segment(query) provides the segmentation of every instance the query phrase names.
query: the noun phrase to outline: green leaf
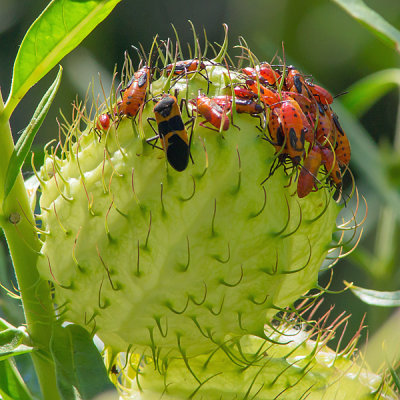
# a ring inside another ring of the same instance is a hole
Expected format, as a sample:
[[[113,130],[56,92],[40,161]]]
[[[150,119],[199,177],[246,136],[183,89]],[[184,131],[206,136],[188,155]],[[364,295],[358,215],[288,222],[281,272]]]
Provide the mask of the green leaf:
[[[103,392],[115,389],[108,377],[106,369],[99,352],[94,344],[90,334],[83,328],[78,325],[71,325],[64,328],[57,326],[54,331],[51,342],[51,350],[56,367],[57,380],[57,384],[62,399],[68,400],[77,399],[91,399]]]
[[[20,47],[15,61],[10,94],[5,107],[5,115],[10,116],[13,110],[29,89],[53,68],[62,58],[76,47],[112,10],[121,0],[53,0],[31,26],[25,36]]]
[[[400,31],[387,22],[383,17],[373,10],[368,7],[362,0],[332,0],[336,3],[344,9],[344,10],[374,33],[378,38],[398,52],[400,52]]]
[[[27,341],[28,337],[23,328],[17,328],[10,324],[5,320],[0,318],[0,362],[10,357],[11,357],[30,352],[34,349],[33,348],[24,344],[23,345],[23,341]]]
[[[357,82],[347,89],[348,93],[342,98],[342,104],[352,113],[359,117],[369,108],[384,95],[397,86],[400,87],[400,69],[388,69],[374,73]]]
[[[7,400],[33,400],[33,397],[30,393],[27,387],[23,381],[14,363],[10,360],[6,360],[4,361],[0,361],[0,394],[2,399]]]
[[[12,188],[15,182],[23,164],[30,150],[33,141],[48,112],[60,85],[62,72],[62,67],[60,66],[59,71],[56,78],[40,102],[30,122],[21,135],[17,143],[11,156],[6,175],[5,180],[4,195],[4,199],[6,199]]]
[[[377,146],[358,120],[348,111],[343,107],[339,101],[335,101],[334,107],[336,112],[340,118],[340,122],[348,137],[351,144],[352,158],[351,164],[355,164],[358,172],[371,187],[374,191],[385,203],[391,207],[395,213],[397,218],[400,220],[400,192],[390,183],[379,152]]]
[[[384,307],[396,307],[400,306],[400,291],[379,291],[367,289],[355,286],[351,284],[347,284],[352,291],[352,292],[364,302],[368,304]]]

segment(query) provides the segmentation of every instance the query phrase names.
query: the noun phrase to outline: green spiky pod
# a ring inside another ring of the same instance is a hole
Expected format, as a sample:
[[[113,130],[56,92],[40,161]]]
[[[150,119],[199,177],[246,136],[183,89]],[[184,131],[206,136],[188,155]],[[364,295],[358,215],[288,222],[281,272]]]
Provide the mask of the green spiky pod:
[[[164,152],[147,141],[154,133],[146,119],[154,117],[152,101],[148,101],[136,118],[117,117],[106,132],[96,133],[92,121],[82,132],[78,129],[81,113],[69,127],[66,140],[56,148],[49,150],[39,176],[41,183],[41,218],[45,234],[39,267],[41,275],[54,284],[55,302],[60,308],[60,318],[85,326],[116,352],[132,348],[135,352],[159,357],[183,354],[190,356],[206,353],[225,342],[227,336],[238,337],[250,334],[264,338],[264,325],[279,310],[289,305],[317,284],[318,271],[330,247],[340,206],[332,199],[333,193],[326,186],[300,200],[296,194],[296,173],[289,177],[282,167],[265,181],[276,158],[274,146],[261,138],[260,119],[233,111],[233,123],[228,131],[218,132],[199,125],[204,120],[199,115],[188,133],[191,138],[191,160],[185,171],[177,172],[168,164]],[[196,99],[199,89],[204,93],[209,89],[209,96],[231,93],[228,83],[242,81],[238,74],[213,60],[202,74],[194,73],[174,82],[174,88],[179,89],[179,99]],[[157,98],[171,86],[171,80],[164,75],[151,83],[148,96]],[[183,107],[182,115],[184,123],[191,118]]]
[[[358,337],[358,333],[343,351],[332,351],[326,344],[333,332],[308,330],[305,325],[300,328],[292,322],[283,324],[266,332],[267,340],[252,336],[244,336],[238,340],[227,340],[224,346],[209,354],[197,356],[189,359],[181,358],[169,358],[158,364],[149,358],[142,358],[132,355],[129,368],[125,368],[119,378],[121,383],[117,383],[121,391],[122,397],[138,400],[153,400],[161,398],[168,400],[199,399],[215,400],[246,399],[268,400],[282,398],[289,400],[307,399],[316,400],[348,400],[397,399],[396,395],[383,377],[373,373],[354,356],[354,350]]]
[[[267,340],[252,336],[244,336],[238,341],[227,341],[225,345],[214,352],[188,359],[178,358],[169,359],[159,365],[155,365],[153,360],[131,357],[131,366],[125,369],[120,386],[122,397],[140,400],[159,400],[161,392],[165,400],[201,399],[214,400],[247,399],[268,400],[282,398],[289,400],[307,399],[314,400],[349,400],[396,399],[396,396],[383,377],[372,373],[366,366],[356,362],[352,355],[356,339],[342,351],[337,353],[326,346],[324,335],[320,331],[317,340],[310,339],[310,332],[302,328],[295,328],[290,324],[269,332]]]

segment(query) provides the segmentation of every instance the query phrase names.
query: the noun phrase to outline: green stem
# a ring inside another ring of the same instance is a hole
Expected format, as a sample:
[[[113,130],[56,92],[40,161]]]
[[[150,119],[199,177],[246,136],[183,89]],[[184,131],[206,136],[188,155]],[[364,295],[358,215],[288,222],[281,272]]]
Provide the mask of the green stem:
[[[14,144],[8,120],[3,112],[4,103],[0,92],[0,146],[1,150],[0,165],[0,203],[4,205],[0,212],[0,225],[4,232],[11,255],[21,297],[28,331],[33,344],[37,350],[31,354],[42,391],[44,400],[56,400],[60,398],[57,390],[54,364],[52,360],[49,346],[53,323],[55,319],[51,298],[49,286],[47,282],[40,278],[36,265],[39,256],[40,242],[35,227],[34,217],[30,207],[21,172],[19,175],[12,190],[3,204],[5,176],[10,158],[14,148]]]

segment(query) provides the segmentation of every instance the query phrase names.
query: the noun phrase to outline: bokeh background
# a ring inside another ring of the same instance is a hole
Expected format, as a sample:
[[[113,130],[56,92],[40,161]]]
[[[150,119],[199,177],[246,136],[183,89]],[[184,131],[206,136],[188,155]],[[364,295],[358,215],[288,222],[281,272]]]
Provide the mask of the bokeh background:
[[[400,55],[380,40],[370,31],[347,14],[333,2],[328,0],[204,0],[198,1],[162,0],[143,1],[123,0],[105,21],[92,32],[79,47],[61,61],[64,71],[61,86],[48,115],[35,140],[33,150],[39,166],[43,144],[58,136],[57,118],[61,108],[66,116],[72,115],[71,103],[77,96],[84,98],[88,83],[94,79],[96,92],[99,71],[107,91],[115,65],[119,71],[123,65],[124,52],[140,42],[147,50],[157,32],[161,39],[174,38],[171,22],[176,27],[182,44],[194,42],[188,19],[193,23],[203,44],[203,27],[210,42],[223,43],[223,23],[229,24],[229,49],[238,44],[238,36],[243,36],[260,60],[270,61],[278,50],[281,56],[283,41],[287,61],[338,96],[332,109],[345,98],[350,86],[361,79],[379,71],[399,67]],[[400,245],[398,212],[384,202],[385,197],[362,171],[369,168],[369,159],[350,164],[360,192],[366,199],[369,208],[367,221],[363,225],[364,230],[358,249],[334,266],[334,279],[330,289],[339,290],[344,287],[343,279],[360,286],[385,291],[400,290]],[[395,361],[399,361],[399,343],[400,315],[399,310],[366,305],[349,291],[341,294],[327,294],[320,314],[335,304],[334,316],[344,311],[352,315],[345,338],[349,339],[357,329],[364,315],[368,331],[369,362],[376,370],[382,361],[382,337],[386,343],[385,348]],[[400,169],[399,151],[393,143],[400,127],[398,86],[391,84],[392,88],[359,118],[357,124],[365,130],[379,154],[381,166],[388,176],[392,190],[400,191],[399,179],[395,177]],[[48,0],[0,0],[0,86],[3,97],[7,97],[11,81],[13,62],[25,32],[47,4]],[[28,124],[37,104],[57,74],[55,69],[29,91],[14,113],[11,122],[15,137]],[[380,14],[395,27],[400,28],[400,0],[366,0],[365,3]],[[23,323],[22,311],[17,301],[10,298],[0,289],[0,315],[15,325]],[[4,239],[0,248],[0,281],[10,288],[13,279]],[[366,207],[360,206],[358,220],[362,219]],[[321,273],[321,284],[326,284],[328,277]],[[30,163],[24,167],[29,177]],[[365,331],[361,343],[367,341]],[[353,153],[360,151],[353,146]],[[343,129],[349,129],[343,121]],[[348,209],[355,206],[351,201]]]

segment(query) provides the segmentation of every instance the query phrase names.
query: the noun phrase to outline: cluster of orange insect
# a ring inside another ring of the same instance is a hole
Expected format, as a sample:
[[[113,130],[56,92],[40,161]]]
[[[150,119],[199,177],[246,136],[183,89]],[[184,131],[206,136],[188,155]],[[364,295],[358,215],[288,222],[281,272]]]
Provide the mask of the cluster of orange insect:
[[[199,92],[197,98],[188,100],[194,111],[205,119],[200,125],[219,131],[227,131],[232,121],[232,108],[233,104],[237,113],[247,113],[260,118],[260,129],[263,133],[262,138],[271,143],[276,149],[277,161],[271,169],[268,177],[272,175],[278,166],[283,165],[286,169],[291,167],[298,171],[297,195],[301,198],[318,189],[319,183],[317,176],[320,169],[324,169],[328,182],[338,188],[342,185],[342,170],[348,167],[351,155],[349,141],[339,122],[337,115],[330,109],[334,98],[327,90],[313,83],[291,66],[287,67],[279,66],[274,68],[267,62],[259,65],[240,69],[237,74],[243,81],[226,88],[230,95],[210,97]],[[178,171],[184,171],[189,163],[190,153],[190,142],[185,126],[194,120],[183,123],[181,114],[182,106],[178,106],[176,95],[164,94],[154,107],[154,118],[147,118],[157,123],[157,131],[150,125],[157,135],[147,141],[159,139],[168,161],[172,167]],[[121,98],[114,109],[114,117],[135,117],[144,105],[153,69],[145,66],[134,73],[128,84],[121,92]],[[199,74],[208,81],[206,63],[198,59],[191,59],[169,64],[164,68],[168,74],[173,73],[177,79],[193,74]],[[110,112],[99,115],[96,127],[101,130],[108,130],[112,119]]]
[[[267,63],[262,63],[254,68],[248,67],[241,70],[247,78],[244,85],[235,94],[240,97],[242,92],[257,95],[265,107],[268,133],[264,138],[275,146],[277,155],[278,165],[289,164],[296,168],[301,164],[297,187],[297,193],[300,198],[304,197],[314,190],[318,190],[318,172],[323,166],[330,182],[337,188],[341,187],[342,181],[342,174],[341,169],[347,169],[351,154],[349,141],[339,122],[338,118],[331,108],[333,97],[326,89],[309,81],[298,71],[292,67],[274,69]],[[310,144],[306,150],[305,142]]]

